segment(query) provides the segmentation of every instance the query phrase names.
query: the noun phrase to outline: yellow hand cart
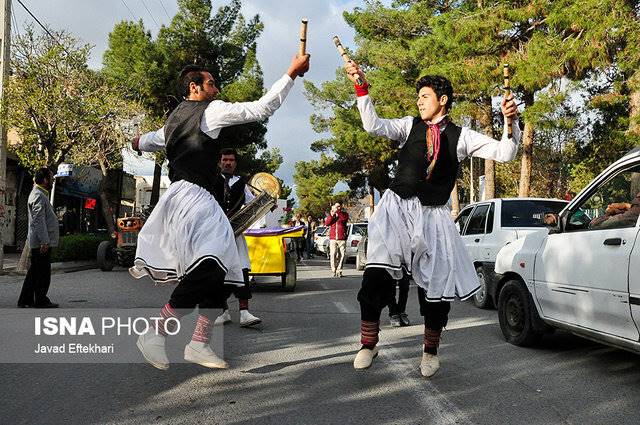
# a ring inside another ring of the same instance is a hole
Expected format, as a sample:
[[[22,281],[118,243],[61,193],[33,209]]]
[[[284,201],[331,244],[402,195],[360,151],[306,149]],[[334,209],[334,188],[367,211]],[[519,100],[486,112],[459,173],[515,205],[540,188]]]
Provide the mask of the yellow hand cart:
[[[256,229],[249,229],[244,234],[248,248],[251,267],[250,276],[280,276],[282,280],[282,287],[288,291],[294,291],[296,286],[297,271],[296,260],[293,252],[288,249],[287,240],[290,239],[304,236],[304,226],[298,226],[290,228]]]

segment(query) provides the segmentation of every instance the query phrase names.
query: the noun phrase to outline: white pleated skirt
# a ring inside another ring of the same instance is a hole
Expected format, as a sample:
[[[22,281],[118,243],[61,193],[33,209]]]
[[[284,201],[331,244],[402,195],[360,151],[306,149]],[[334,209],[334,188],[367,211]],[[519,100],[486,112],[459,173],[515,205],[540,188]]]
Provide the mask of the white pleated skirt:
[[[248,250],[248,246],[245,238],[243,234],[236,236],[235,240],[242,270],[243,269],[247,269],[251,270],[251,265]]]
[[[227,218],[215,198],[204,188],[183,180],[171,184],[161,198],[138,235],[138,242],[134,266],[129,269],[131,275],[136,278],[148,276],[157,283],[177,283],[204,261],[213,260],[226,272],[225,283],[244,285],[241,263],[233,231]]]
[[[479,282],[470,256],[451,217],[450,209],[446,206],[423,206],[417,198],[403,199],[391,190],[386,190],[368,223],[367,267],[384,267],[394,279],[401,279],[404,269],[411,275],[416,284],[425,290],[426,298],[430,302],[450,301],[456,298],[463,300],[471,297],[479,288]]]

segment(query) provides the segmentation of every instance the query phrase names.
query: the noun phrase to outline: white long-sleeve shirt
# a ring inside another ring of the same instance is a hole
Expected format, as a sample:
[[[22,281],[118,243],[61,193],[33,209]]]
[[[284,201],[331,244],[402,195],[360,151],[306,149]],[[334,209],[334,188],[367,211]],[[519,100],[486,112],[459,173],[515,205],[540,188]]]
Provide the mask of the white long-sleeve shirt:
[[[219,100],[212,101],[205,110],[201,122],[200,127],[203,132],[213,139],[217,139],[222,128],[234,125],[252,122],[261,121],[273,115],[282,104],[293,86],[294,82],[289,75],[285,74],[273,84],[268,92],[256,101],[232,103]],[[142,151],[151,152],[160,150],[165,148],[164,126],[158,130],[146,133],[140,137],[138,148]]]
[[[517,149],[521,134],[516,116],[512,124],[512,140],[509,142],[507,131],[507,123],[505,123],[502,140],[498,141],[490,137],[472,130],[467,127],[462,127],[456,150],[458,161],[471,156],[503,162],[511,161],[516,157]],[[357,104],[365,131],[373,135],[384,137],[397,142],[400,148],[405,144],[413,126],[414,117],[408,116],[397,119],[387,119],[379,118],[369,95],[357,97]]]

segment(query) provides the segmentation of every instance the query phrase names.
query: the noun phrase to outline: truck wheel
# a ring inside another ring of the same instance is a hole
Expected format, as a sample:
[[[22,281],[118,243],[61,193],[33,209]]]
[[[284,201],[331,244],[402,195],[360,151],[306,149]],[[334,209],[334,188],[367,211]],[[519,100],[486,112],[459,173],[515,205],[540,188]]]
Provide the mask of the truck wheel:
[[[356,258],[356,269],[359,271],[365,270],[366,260],[362,258],[363,256],[361,253],[360,249],[357,253]]]
[[[286,291],[293,292],[296,286],[297,272],[297,266],[295,258],[288,253],[285,253],[285,272],[282,276],[282,286]]]
[[[473,302],[476,307],[483,309],[490,309],[494,307],[493,302],[489,294],[486,280],[486,276],[482,266],[476,267],[476,271],[478,279],[480,285],[480,289],[476,293],[473,298]]]
[[[517,280],[509,280],[503,287],[500,292],[498,303],[498,316],[501,329],[506,341],[517,346],[532,346],[539,342],[543,334],[541,330],[545,326],[542,322],[533,303],[533,301],[524,283]]]
[[[108,241],[102,241],[99,245],[97,251],[97,255],[96,259],[99,266],[102,271],[111,271],[114,266],[116,261],[116,257],[114,251],[112,242]]]

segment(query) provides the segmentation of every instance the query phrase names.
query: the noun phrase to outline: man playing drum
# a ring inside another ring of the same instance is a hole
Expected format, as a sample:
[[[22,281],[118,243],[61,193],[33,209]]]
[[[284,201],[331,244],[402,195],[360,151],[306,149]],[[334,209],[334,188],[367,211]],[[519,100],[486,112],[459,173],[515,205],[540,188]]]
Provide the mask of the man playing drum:
[[[246,177],[235,175],[237,164],[237,152],[231,148],[225,148],[220,151],[220,159],[219,163],[220,173],[214,187],[214,191],[216,199],[226,215],[230,217],[246,204],[255,198],[253,194],[247,187]],[[244,286],[230,285],[225,284],[226,295],[222,314],[214,321],[216,325],[228,323],[232,321],[228,308],[227,300],[232,292],[239,301],[240,319],[240,326],[247,327],[261,323],[261,319],[248,312],[249,300],[252,296],[249,286],[249,272],[251,268],[246,240],[241,233],[235,238],[242,269]]]

